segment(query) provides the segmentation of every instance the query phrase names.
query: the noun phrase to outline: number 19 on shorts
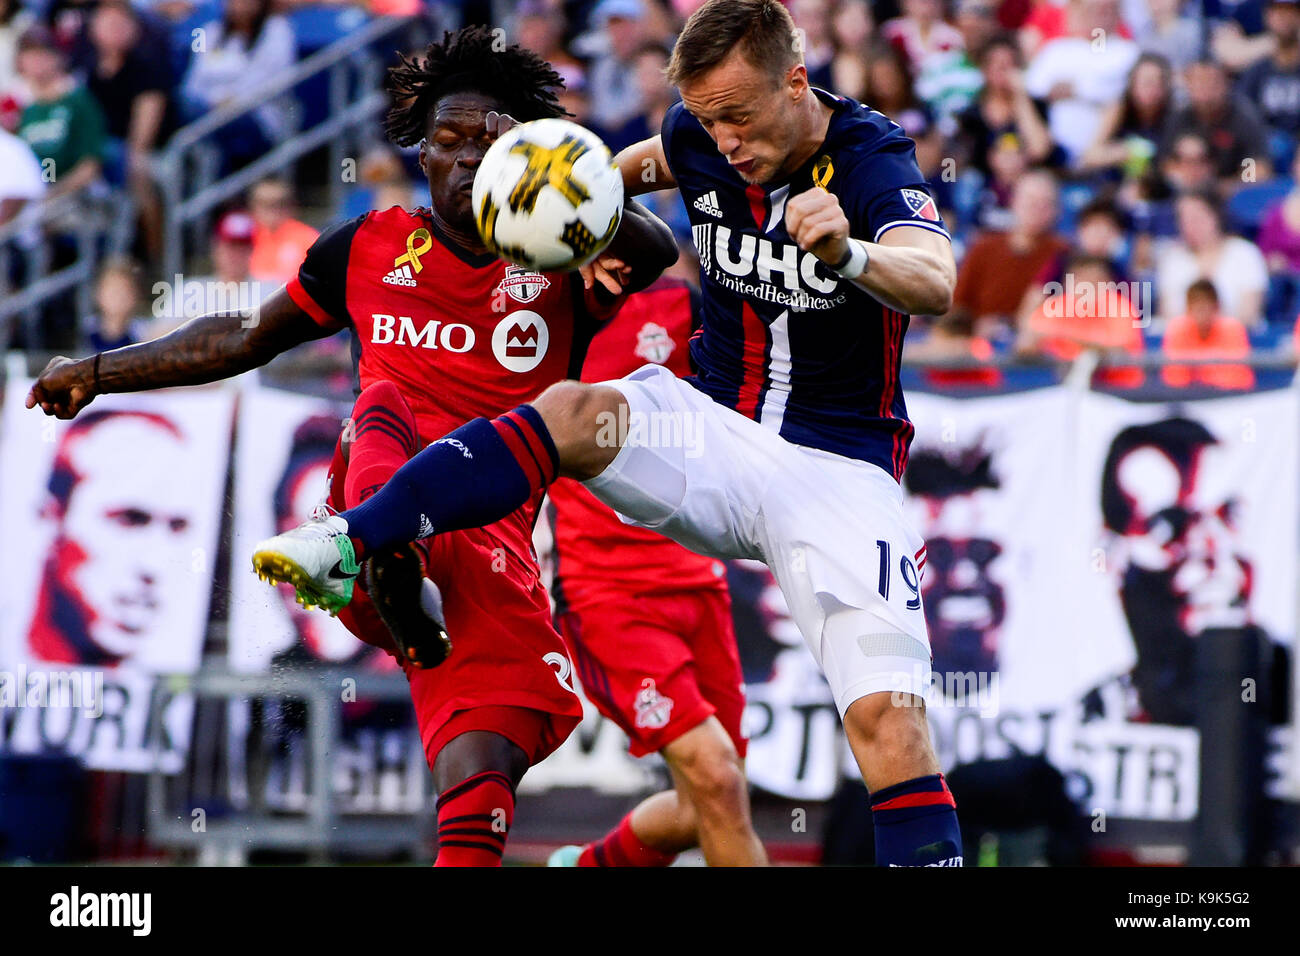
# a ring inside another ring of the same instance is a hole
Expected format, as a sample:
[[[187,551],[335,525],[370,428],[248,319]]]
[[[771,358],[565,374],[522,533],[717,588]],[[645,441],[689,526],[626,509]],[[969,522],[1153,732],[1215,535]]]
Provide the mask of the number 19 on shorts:
[[[879,560],[878,592],[888,603],[890,595],[891,581],[896,576],[901,578],[902,584],[910,595],[906,603],[907,610],[919,610],[922,606],[920,583],[920,569],[924,566],[926,551],[924,544],[914,558],[905,554],[899,555],[896,563],[893,559],[892,550],[889,541],[877,540],[877,545]]]

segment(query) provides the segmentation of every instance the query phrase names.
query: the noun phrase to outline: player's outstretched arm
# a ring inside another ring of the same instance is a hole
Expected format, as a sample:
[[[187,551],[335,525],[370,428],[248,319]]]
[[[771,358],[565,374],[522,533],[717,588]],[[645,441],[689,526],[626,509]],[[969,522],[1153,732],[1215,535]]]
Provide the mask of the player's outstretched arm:
[[[154,340],[75,360],[60,356],[52,359],[31,389],[25,403],[28,409],[39,405],[44,413],[60,419],[72,419],[99,394],[203,384],[233,376],[264,364],[277,355],[301,343],[331,334],[294,303],[283,287],[272,295],[252,317],[238,313],[214,313],[196,317],[167,335]]]
[[[950,310],[956,285],[956,267],[949,239],[941,233],[918,226],[899,226],[884,233],[877,243],[849,237],[850,224],[835,195],[822,188],[815,188],[789,199],[785,213],[787,231],[800,247],[815,254],[830,267],[846,275],[884,304],[899,311],[914,315],[942,315]]]
[[[660,134],[623,149],[614,159],[623,176],[625,195],[630,196],[676,187],[676,182],[667,162]]]
[[[586,289],[595,288],[599,294],[606,298],[638,292],[653,283],[663,272],[677,261],[679,251],[670,227],[646,208],[628,197],[618,231],[608,247],[595,261],[579,270]]]

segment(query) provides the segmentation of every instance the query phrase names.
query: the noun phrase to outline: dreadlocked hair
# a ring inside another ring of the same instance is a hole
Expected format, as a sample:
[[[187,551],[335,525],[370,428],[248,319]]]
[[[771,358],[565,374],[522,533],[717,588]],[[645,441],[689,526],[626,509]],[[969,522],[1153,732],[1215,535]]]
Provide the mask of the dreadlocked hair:
[[[391,104],[384,123],[388,140],[401,147],[413,146],[425,137],[429,115],[440,98],[452,93],[470,90],[494,97],[506,105],[510,115],[520,122],[570,115],[559,103],[555,91],[564,87],[563,80],[541,57],[515,43],[501,50],[498,35],[481,26],[472,26],[453,32],[445,32],[441,43],[431,43],[421,55],[399,54],[399,63],[388,70],[385,85]]]

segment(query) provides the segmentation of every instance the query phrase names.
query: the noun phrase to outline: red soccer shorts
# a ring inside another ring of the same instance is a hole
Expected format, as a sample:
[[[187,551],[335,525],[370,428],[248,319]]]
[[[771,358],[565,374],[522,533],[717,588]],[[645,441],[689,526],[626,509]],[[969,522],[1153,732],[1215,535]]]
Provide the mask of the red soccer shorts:
[[[421,739],[431,768],[443,745],[463,732],[484,730],[500,734],[520,746],[534,765],[553,752],[582,720],[581,702],[568,683],[571,661],[552,623],[549,601],[534,560],[518,555],[520,549],[483,528],[442,534],[421,543],[427,547],[426,574],[441,590],[445,622],[454,650],[440,666],[426,670],[406,668]],[[358,585],[351,601],[338,617],[360,640],[393,652],[388,632],[364,589]],[[329,504],[341,510],[344,470],[336,457]]]
[[[560,628],[572,652],[583,691],[599,712],[622,728],[630,740],[629,751],[634,757],[656,752],[715,714],[743,758],[748,744],[740,730],[744,706],[743,677],[732,624],[729,593],[723,588],[700,589],[644,597],[611,590],[567,610],[559,618]]]

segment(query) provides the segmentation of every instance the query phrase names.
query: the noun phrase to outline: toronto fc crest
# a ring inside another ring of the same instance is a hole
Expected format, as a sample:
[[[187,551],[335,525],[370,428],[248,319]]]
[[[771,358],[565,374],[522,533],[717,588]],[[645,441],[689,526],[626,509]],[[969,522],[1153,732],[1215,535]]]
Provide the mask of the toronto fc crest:
[[[636,694],[635,707],[635,727],[651,729],[660,729],[668,724],[674,700],[659,693],[653,679],[647,678],[642,681],[641,690]]]

